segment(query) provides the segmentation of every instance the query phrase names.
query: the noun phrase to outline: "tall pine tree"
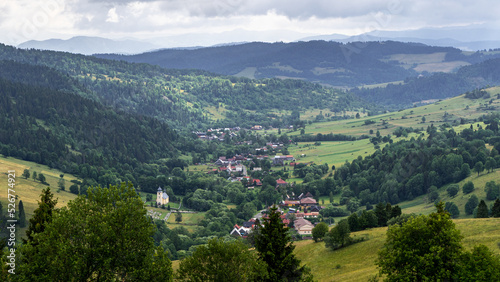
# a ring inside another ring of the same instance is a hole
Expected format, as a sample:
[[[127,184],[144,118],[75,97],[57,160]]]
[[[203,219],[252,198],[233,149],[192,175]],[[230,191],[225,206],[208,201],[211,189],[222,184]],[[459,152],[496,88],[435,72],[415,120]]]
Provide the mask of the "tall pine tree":
[[[26,225],[26,217],[24,207],[23,201],[21,199],[18,205],[19,213],[19,224],[21,228],[25,227]]]
[[[41,199],[38,203],[38,208],[34,210],[34,213],[32,217],[29,221],[29,225],[26,233],[27,237],[27,241],[29,242],[33,241],[34,234],[40,233],[44,231],[46,224],[52,220],[52,216],[54,212],[57,203],[57,199],[53,199],[54,197],[48,186],[47,188],[42,190]]]
[[[487,218],[489,217],[488,208],[484,200],[481,200],[477,208],[477,211],[476,218]]]
[[[494,204],[492,208],[492,217],[500,217],[500,199],[496,199]]]
[[[288,228],[283,224],[277,208],[273,206],[270,210],[269,217],[264,219],[263,225],[259,231],[260,233],[256,239],[255,246],[259,254],[259,258],[267,264],[268,276],[263,281],[291,281],[312,280],[312,276],[309,269],[304,266],[300,267],[300,260],[296,258],[293,252],[295,247],[291,241],[291,237],[288,232]]]

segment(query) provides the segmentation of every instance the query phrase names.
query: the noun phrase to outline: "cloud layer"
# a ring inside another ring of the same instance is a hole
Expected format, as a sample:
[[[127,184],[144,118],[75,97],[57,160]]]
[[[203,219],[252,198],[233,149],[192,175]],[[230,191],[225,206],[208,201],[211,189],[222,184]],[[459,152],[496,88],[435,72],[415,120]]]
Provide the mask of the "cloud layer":
[[[64,38],[79,35],[100,36],[113,38],[124,37],[145,38],[194,33],[219,33],[237,29],[258,31],[285,30],[307,34],[321,34],[342,33],[352,35],[375,30],[396,30],[459,25],[486,24],[497,30],[500,26],[496,14],[500,9],[500,2],[488,0],[471,1],[461,0],[444,0],[440,1],[428,0],[413,1],[401,0],[360,0],[342,1],[320,0],[313,1],[295,0],[217,0],[211,1],[199,0],[17,0],[0,2],[0,41],[9,44],[17,44],[32,39],[43,40],[51,37]]]

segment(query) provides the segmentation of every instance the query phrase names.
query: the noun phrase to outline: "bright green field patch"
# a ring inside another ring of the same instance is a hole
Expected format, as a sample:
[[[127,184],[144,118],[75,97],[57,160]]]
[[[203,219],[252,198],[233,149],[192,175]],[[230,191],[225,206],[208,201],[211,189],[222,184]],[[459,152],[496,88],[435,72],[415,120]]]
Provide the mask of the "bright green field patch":
[[[365,156],[373,154],[375,151],[374,146],[366,139],[365,140],[349,141],[324,141],[318,146],[314,146],[314,142],[299,142],[297,146],[290,146],[289,149],[290,154],[294,155],[297,162],[304,163],[313,162],[319,164],[327,163],[331,166],[332,165],[339,166],[347,161],[351,161],[359,156],[365,157]]]

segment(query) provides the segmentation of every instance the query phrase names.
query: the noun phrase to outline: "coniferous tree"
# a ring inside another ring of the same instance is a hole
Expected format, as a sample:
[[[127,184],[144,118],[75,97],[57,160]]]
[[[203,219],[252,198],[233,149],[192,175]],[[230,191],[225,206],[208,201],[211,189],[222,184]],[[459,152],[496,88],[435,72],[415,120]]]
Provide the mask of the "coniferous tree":
[[[465,206],[465,210],[466,214],[470,215],[473,214],[475,208],[477,207],[478,203],[478,199],[476,195],[472,195],[466,203]]]
[[[267,264],[268,276],[264,281],[299,281],[309,277],[310,279],[310,270],[304,266],[300,267],[300,260],[296,258],[293,252],[295,247],[292,243],[290,234],[288,232],[288,228],[281,222],[280,214],[274,205],[270,210],[269,217],[265,219],[263,225],[259,230],[259,235],[255,239],[255,246],[259,254],[259,258]]]
[[[28,228],[26,232],[28,242],[33,241],[33,236],[38,233],[42,233],[45,229],[45,227],[48,223],[52,221],[52,217],[57,203],[57,199],[55,199],[49,187],[42,190],[41,198],[38,202],[38,208],[34,210],[32,218],[29,220],[29,224]]]
[[[492,213],[492,217],[500,217],[500,199],[497,198],[495,201],[491,211]]]
[[[21,228],[25,227],[26,225],[26,217],[24,207],[23,201],[21,200],[20,199],[18,206],[19,220],[19,224]]]
[[[481,200],[478,206],[476,217],[477,218],[487,218],[489,217],[488,208],[484,200]]]

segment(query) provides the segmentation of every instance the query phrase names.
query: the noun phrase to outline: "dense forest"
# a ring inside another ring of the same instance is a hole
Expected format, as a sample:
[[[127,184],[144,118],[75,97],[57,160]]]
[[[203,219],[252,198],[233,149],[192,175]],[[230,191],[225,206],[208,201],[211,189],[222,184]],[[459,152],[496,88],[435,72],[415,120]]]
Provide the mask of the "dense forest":
[[[469,55],[464,55],[458,48],[429,46],[418,43],[405,43],[392,41],[376,42],[358,42],[344,43],[320,41],[308,41],[310,42],[274,43],[266,43],[256,42],[224,46],[201,48],[192,50],[168,49],[132,55],[100,54],[96,57],[132,62],[153,64],[168,68],[185,69],[201,69],[227,75],[235,75],[247,68],[256,68],[254,75],[257,78],[290,77],[304,79],[336,86],[346,86],[353,87],[365,84],[372,84],[402,80],[408,77],[417,75],[414,70],[401,67],[394,61],[386,60],[390,55],[399,54],[421,54],[446,53],[445,62],[457,60],[472,63],[476,63],[499,56],[494,54],[483,54],[479,52]]]
[[[404,83],[398,84],[390,84],[382,88],[355,88],[350,91],[356,95],[368,101],[379,103],[395,108],[402,107],[407,107],[426,100],[450,98],[475,89],[484,87],[488,85],[495,85],[500,83],[500,59],[491,59],[480,63],[460,68],[456,73],[438,73],[428,76],[410,77],[404,80]]]
[[[339,111],[363,108],[369,111],[377,111],[381,109],[345,92],[298,80],[265,79],[261,80],[222,76],[198,70],[173,70],[145,64],[133,64],[122,61],[105,60],[92,57],[51,51],[23,50],[0,44],[0,60],[8,60],[31,65],[39,65],[52,68],[47,75],[54,75],[59,71],[61,77],[50,87],[68,90],[116,109],[135,114],[153,117],[168,124],[177,129],[196,130],[211,127],[236,127],[249,128],[257,123],[263,126],[287,126],[297,121],[291,113],[276,115],[271,111],[299,111],[311,108],[328,109]],[[47,85],[48,79],[36,74],[37,71],[30,70],[26,73],[14,70],[14,74],[9,73],[10,63],[4,62],[2,76],[9,80],[38,84]]]

